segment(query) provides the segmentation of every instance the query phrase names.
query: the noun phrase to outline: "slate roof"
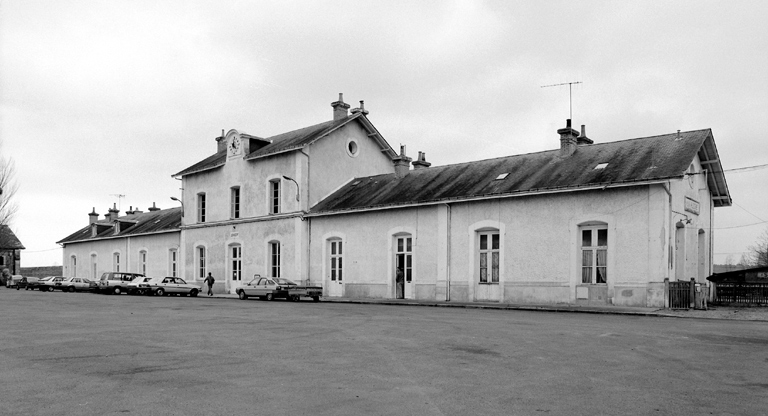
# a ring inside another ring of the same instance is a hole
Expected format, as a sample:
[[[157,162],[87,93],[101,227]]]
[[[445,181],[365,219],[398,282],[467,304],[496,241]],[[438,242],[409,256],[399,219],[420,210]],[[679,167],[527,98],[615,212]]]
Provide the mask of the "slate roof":
[[[17,237],[12,231],[9,226],[5,225],[0,225],[0,250],[5,249],[9,250],[14,249],[25,249],[25,248]]]
[[[393,158],[396,154],[367,119],[361,111],[340,119],[328,121],[277,135],[264,139],[258,138],[256,139],[272,142],[267,145],[251,152],[245,156],[245,160],[251,160],[300,149],[329,134],[342,126],[355,120],[359,120],[378,141],[383,151],[386,151]],[[174,177],[187,175],[217,168],[224,165],[227,159],[227,154],[225,150],[216,153],[173,175]],[[244,138],[250,136],[243,134]]]
[[[181,223],[181,217],[182,211],[180,206],[168,209],[131,214],[120,217],[117,220],[122,222],[121,227],[121,232],[115,236],[112,223],[104,220],[97,222],[100,232],[94,237],[91,236],[91,226],[90,224],[57,242],[63,244],[86,241],[150,234],[173,231],[180,231]]]
[[[445,202],[532,193],[564,191],[590,187],[595,188],[658,181],[674,178],[683,178],[697,153],[708,165],[707,179],[715,197],[715,206],[730,206],[731,202],[710,129],[680,133],[679,140],[677,133],[605,143],[579,146],[570,157],[561,158],[559,149],[541,152],[414,170],[400,179],[394,173],[354,179],[311,208],[309,216],[329,215],[334,213],[432,203]],[[604,169],[595,169],[597,164],[608,163]],[[505,179],[496,179],[500,174],[508,173]]]

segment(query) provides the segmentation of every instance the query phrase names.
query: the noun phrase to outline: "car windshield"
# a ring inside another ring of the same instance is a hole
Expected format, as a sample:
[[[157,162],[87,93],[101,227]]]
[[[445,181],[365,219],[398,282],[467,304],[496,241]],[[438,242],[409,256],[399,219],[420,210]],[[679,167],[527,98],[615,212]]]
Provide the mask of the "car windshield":
[[[277,284],[284,285],[297,285],[297,284],[290,280],[285,278],[275,278],[274,280]]]
[[[47,281],[53,279],[53,277],[46,277],[39,279],[39,281]]]

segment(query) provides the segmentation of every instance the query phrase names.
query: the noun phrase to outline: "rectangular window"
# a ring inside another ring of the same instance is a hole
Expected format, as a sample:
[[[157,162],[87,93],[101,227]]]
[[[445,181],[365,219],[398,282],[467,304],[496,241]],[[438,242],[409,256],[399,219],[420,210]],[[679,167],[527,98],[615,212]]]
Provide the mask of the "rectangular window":
[[[483,232],[479,234],[479,283],[499,283],[500,251],[500,234],[497,232]]]
[[[237,246],[232,246],[231,254],[232,270],[232,280],[236,281],[240,281],[242,278],[242,253],[241,246],[235,245]]]
[[[140,268],[139,266],[140,273],[146,275],[147,251],[141,251],[139,254]]]
[[[199,272],[198,275],[200,279],[204,279],[206,276],[206,252],[205,247],[198,247],[198,268]]]
[[[275,278],[280,277],[280,242],[271,242],[270,245],[271,267],[271,277]]]
[[[402,269],[406,283],[412,282],[413,273],[412,252],[412,237],[397,237],[396,267]]]
[[[118,272],[120,271],[120,254],[118,253],[114,253],[113,256],[113,271]]]
[[[331,281],[341,281],[343,277],[342,275],[343,271],[343,260],[342,245],[342,241],[338,240],[330,241],[330,265]]]
[[[593,227],[585,227],[581,229],[582,258],[581,262],[582,274],[582,283],[587,284],[603,284],[607,283],[607,260],[608,232],[607,228]]]
[[[240,187],[232,187],[231,190],[231,218],[236,219],[240,218]]]
[[[197,212],[198,222],[206,222],[206,193],[197,193]]]
[[[280,213],[280,180],[274,180],[270,182],[270,213],[275,214]]]
[[[169,252],[169,270],[170,274],[173,278],[177,276],[177,250],[173,249],[172,248]]]

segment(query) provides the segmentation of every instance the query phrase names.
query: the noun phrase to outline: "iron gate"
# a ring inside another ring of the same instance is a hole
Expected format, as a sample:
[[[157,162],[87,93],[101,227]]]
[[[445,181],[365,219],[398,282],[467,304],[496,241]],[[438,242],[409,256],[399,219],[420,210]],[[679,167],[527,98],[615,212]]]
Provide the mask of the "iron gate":
[[[694,285],[693,281],[671,281],[668,283],[669,309],[686,309],[693,308],[694,304]]]

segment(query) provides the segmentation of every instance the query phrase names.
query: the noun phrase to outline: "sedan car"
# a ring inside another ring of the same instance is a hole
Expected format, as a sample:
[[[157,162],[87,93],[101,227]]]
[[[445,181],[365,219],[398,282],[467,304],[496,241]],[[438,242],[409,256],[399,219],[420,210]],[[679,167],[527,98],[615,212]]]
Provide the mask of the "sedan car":
[[[36,288],[43,292],[53,291],[56,283],[64,280],[67,278],[60,276],[48,276],[50,277],[41,278],[37,283]]]
[[[32,284],[36,284],[39,278],[35,277],[22,277],[22,279],[20,280],[16,286],[17,291],[21,288],[25,288],[25,290],[28,290]]]
[[[143,276],[139,276],[134,279],[126,286],[129,295],[149,295],[153,294],[151,282],[154,278]]]
[[[281,278],[267,278],[256,275],[251,281],[237,289],[237,293],[241,299],[246,299],[251,296],[253,296],[270,301],[276,298],[290,298],[289,289],[297,286],[297,284],[287,279]]]
[[[59,290],[71,292],[80,291],[90,291],[90,280],[85,278],[73,277],[69,277],[62,280],[57,281],[58,278],[53,279],[53,283],[52,290]]]
[[[41,280],[49,279],[53,279],[53,275],[48,277],[39,278],[31,277],[26,277],[27,281],[25,285],[25,290],[32,290],[39,289]]]
[[[177,277],[163,277],[165,278],[154,279],[149,282],[151,288],[154,293],[159,296],[176,294],[179,295],[188,295],[193,297],[197,296],[201,289],[201,286],[187,283],[181,278]]]

